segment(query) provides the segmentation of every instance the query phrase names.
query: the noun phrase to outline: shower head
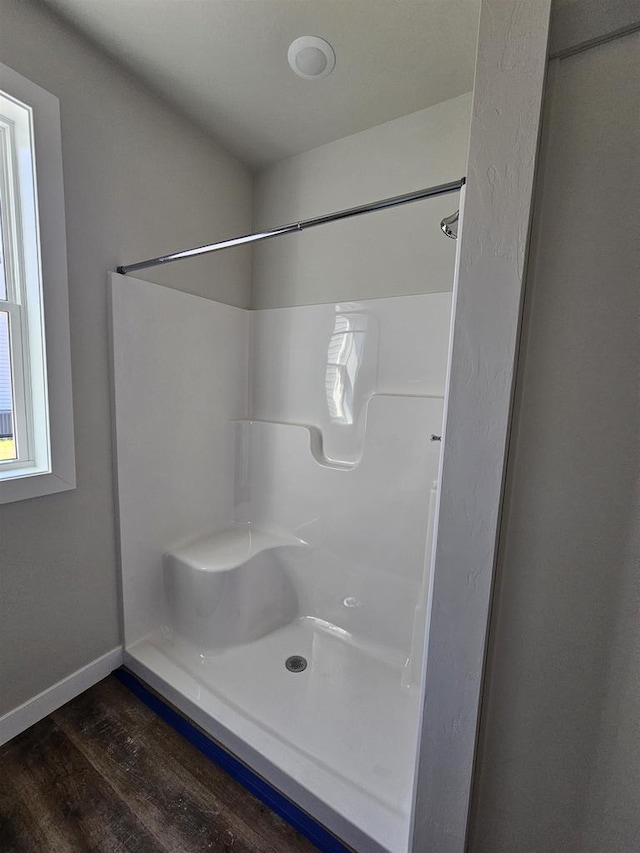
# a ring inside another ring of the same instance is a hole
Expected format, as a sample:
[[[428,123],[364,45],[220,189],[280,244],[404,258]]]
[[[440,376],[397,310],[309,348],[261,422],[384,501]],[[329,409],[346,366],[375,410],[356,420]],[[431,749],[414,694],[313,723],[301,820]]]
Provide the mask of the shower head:
[[[443,218],[440,224],[441,229],[446,236],[457,240],[458,231],[459,210],[447,217]]]

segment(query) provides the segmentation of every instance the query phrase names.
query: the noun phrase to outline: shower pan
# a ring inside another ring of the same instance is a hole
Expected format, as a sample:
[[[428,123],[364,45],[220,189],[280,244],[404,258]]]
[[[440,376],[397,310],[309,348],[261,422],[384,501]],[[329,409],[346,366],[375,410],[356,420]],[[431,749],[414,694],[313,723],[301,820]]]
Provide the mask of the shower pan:
[[[364,853],[407,853],[420,713],[420,697],[451,311],[451,292],[247,311],[114,273],[112,281],[113,365],[126,666],[255,772],[347,844]],[[378,203],[319,218],[325,222],[385,207]],[[179,258],[166,256],[120,269],[126,271]],[[410,193],[393,203],[419,200]],[[449,193],[462,184],[444,185]]]

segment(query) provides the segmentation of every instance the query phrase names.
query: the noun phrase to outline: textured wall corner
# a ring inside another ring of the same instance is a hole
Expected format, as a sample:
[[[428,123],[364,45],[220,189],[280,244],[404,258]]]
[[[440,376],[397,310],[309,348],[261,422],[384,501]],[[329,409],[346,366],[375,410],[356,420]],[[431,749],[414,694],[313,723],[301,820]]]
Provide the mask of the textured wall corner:
[[[426,695],[418,780],[414,850],[462,853],[464,847],[488,616],[492,582],[521,299],[546,58],[550,0],[485,0],[482,6],[466,188],[459,244],[456,305],[444,450],[438,536],[426,675]]]

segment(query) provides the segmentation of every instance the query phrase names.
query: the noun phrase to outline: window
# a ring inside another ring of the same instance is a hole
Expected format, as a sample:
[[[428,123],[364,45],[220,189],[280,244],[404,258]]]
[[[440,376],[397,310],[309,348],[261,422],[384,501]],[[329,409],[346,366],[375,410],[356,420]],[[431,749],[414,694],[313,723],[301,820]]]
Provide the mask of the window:
[[[50,471],[50,449],[47,410],[47,391],[40,267],[40,256],[35,189],[35,162],[32,132],[31,109],[0,92],[0,396],[0,471],[3,476],[16,476],[35,468]]]
[[[75,486],[70,374],[66,253],[58,99],[0,63],[0,503],[69,489]]]

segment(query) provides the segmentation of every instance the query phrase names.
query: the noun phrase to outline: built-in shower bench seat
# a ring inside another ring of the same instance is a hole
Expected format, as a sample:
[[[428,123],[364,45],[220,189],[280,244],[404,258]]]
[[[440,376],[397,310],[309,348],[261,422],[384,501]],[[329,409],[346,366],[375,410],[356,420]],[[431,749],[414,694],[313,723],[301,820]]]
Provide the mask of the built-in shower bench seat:
[[[200,653],[212,653],[227,647],[255,640],[295,619],[298,614],[298,604],[295,589],[279,555],[282,549],[304,546],[304,542],[288,534],[260,528],[248,523],[229,526],[213,534],[172,550],[164,555],[163,570],[170,628],[181,637],[196,646]]]
[[[286,546],[299,546],[304,544],[302,541],[287,533],[260,528],[250,523],[231,525],[203,538],[198,539],[186,545],[174,549],[164,557],[167,562],[180,562],[192,569],[207,572],[221,572],[240,567],[248,561],[262,552],[271,549]]]

